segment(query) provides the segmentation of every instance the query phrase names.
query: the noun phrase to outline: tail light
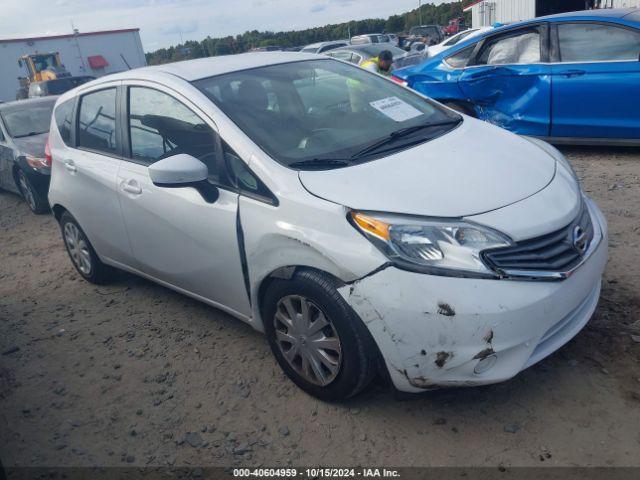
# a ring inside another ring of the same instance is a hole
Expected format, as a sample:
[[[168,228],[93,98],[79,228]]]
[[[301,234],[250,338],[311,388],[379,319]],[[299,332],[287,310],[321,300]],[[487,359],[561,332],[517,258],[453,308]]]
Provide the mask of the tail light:
[[[408,86],[408,82],[396,76],[392,75],[391,78],[392,81],[403,86]]]
[[[49,167],[53,166],[52,165],[52,157],[50,148],[49,143],[49,139],[48,136],[45,145],[45,165]]]

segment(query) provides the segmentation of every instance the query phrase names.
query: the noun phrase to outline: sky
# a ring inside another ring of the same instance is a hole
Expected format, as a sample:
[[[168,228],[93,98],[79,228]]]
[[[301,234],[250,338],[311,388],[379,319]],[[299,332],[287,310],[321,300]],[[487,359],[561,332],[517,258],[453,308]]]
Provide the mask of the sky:
[[[0,0],[2,6],[0,18],[0,39],[71,33],[73,24],[80,32],[140,27],[143,46],[146,52],[177,44],[182,40],[201,40],[207,36],[218,37],[243,33],[248,30],[272,31],[293,30],[366,18],[386,18],[391,15],[404,12],[417,7],[418,0]],[[427,0],[422,3],[441,3],[445,0]],[[37,13],[27,17],[27,12]]]

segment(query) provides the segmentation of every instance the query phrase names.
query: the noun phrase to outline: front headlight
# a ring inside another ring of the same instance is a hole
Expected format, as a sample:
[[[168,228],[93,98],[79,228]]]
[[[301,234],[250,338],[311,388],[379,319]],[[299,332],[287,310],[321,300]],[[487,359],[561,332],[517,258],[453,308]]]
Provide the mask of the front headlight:
[[[511,245],[510,239],[504,235],[488,228],[468,222],[431,219],[420,219],[383,214],[364,213],[352,211],[350,215],[353,224],[370,240],[395,264],[401,268],[439,275],[485,277],[496,277],[496,273],[485,265],[480,255],[483,250]]]

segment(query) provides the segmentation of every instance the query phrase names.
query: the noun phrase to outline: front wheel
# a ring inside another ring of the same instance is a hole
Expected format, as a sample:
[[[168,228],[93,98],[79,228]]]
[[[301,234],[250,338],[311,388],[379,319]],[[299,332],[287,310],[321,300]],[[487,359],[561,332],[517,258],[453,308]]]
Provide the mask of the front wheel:
[[[357,394],[369,384],[377,372],[378,349],[368,330],[361,320],[337,291],[337,281],[325,274],[311,270],[304,270],[295,273],[290,280],[276,279],[268,287],[264,297],[263,318],[266,332],[272,351],[281,367],[290,379],[309,394],[326,401],[340,401]]]
[[[50,209],[47,201],[35,188],[30,180],[22,170],[18,170],[17,177],[18,188],[30,209],[37,214],[45,213]]]

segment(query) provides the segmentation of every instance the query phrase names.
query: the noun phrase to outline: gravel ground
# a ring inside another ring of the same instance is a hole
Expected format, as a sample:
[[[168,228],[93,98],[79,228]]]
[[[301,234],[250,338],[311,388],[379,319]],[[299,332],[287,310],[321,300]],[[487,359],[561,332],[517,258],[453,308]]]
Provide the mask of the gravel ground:
[[[574,148],[565,150],[591,196],[598,202],[608,219],[611,232],[610,262],[607,268],[601,301],[592,321],[572,342],[550,357],[506,383],[487,387],[440,391],[414,396],[400,396],[380,386],[342,405],[324,404],[306,395],[285,378],[274,361],[263,336],[221,312],[139,278],[124,274],[112,285],[97,287],[84,282],[71,266],[62,245],[57,225],[51,216],[34,216],[16,196],[0,192],[0,457],[4,466],[142,466],[377,465],[400,466],[455,465],[528,466],[535,465],[640,466],[640,150]]]

